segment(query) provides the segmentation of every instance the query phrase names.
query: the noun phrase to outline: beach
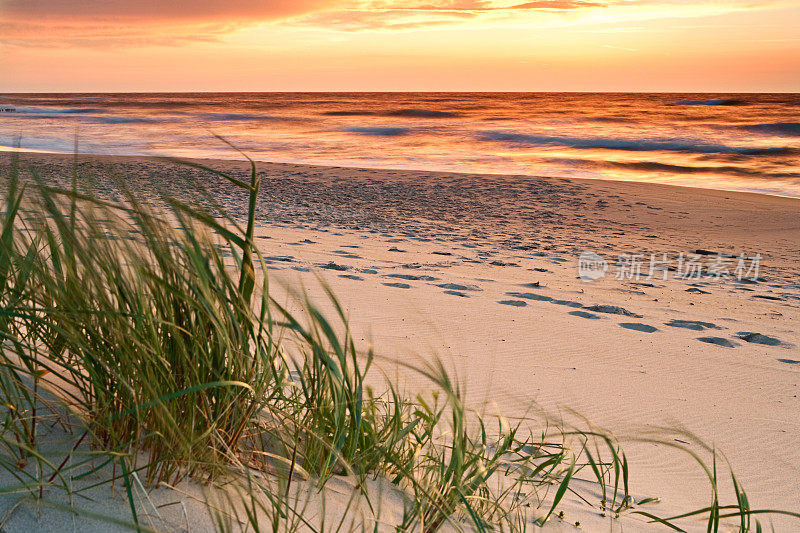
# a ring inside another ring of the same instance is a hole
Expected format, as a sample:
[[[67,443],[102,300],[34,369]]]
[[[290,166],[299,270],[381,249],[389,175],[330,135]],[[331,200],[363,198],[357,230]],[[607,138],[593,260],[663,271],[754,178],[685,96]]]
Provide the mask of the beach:
[[[315,301],[324,300],[324,284],[341,300],[359,349],[374,348],[378,366],[410,395],[425,391],[427,380],[403,366],[439,357],[465,387],[470,407],[514,419],[543,410],[556,419],[599,426],[619,437],[631,465],[630,488],[635,498],[660,497],[659,512],[689,508],[708,496],[708,482],[695,462],[664,444],[641,442],[653,438],[676,442],[702,455],[704,444],[723,453],[754,507],[800,510],[800,452],[796,445],[800,354],[800,199],[669,185],[598,180],[257,163],[263,182],[258,206],[256,242],[265,259],[273,295],[297,307],[288,294],[302,291]],[[180,197],[190,179],[198,179],[235,219],[247,213],[243,192],[205,171],[162,159],[78,155],[78,172],[96,176],[113,174],[142,190],[162,190]],[[73,156],[22,153],[22,168],[33,167],[44,178],[71,175]],[[568,510],[592,532],[609,524],[574,496],[567,495]],[[200,160],[203,165],[247,180],[249,165],[238,161]],[[604,274],[578,269],[586,252],[605,261]],[[645,528],[644,518],[625,517],[620,525],[626,532]],[[551,522],[553,530],[570,530],[571,524]],[[10,155],[1,154],[0,165],[6,169]]]

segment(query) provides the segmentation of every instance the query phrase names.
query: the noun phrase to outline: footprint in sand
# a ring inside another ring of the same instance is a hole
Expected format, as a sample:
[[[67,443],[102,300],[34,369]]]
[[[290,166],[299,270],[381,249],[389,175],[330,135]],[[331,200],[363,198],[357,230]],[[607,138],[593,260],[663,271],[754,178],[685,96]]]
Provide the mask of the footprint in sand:
[[[582,306],[584,305],[579,302],[567,300],[558,300],[552,299],[551,303],[559,305],[563,305],[569,307],[577,308],[584,307]]]
[[[548,296],[524,292],[526,293],[514,292],[507,292],[506,294],[513,297],[523,299],[530,300],[543,301],[548,302],[553,300],[553,298]]]
[[[440,288],[457,291],[482,291],[481,288],[475,285],[464,285],[452,283],[436,284],[436,286]]]
[[[620,306],[595,304],[591,306],[586,306],[585,309],[596,312],[621,315],[626,316],[637,318],[643,318],[642,315],[637,314],[630,311]]]
[[[724,338],[718,337],[700,337],[696,339],[705,343],[713,344],[718,346],[730,348],[734,348],[740,346],[740,344]]]
[[[658,331],[658,328],[647,324],[639,323],[619,323],[619,326],[625,329],[648,333],[652,333]]]
[[[595,314],[583,311],[572,311],[568,313],[568,314],[579,317],[589,319],[600,319],[601,317]]]
[[[789,364],[793,364],[800,365],[800,361],[797,360],[780,358],[778,361],[784,363]]]
[[[757,298],[774,301],[784,301],[784,298],[768,295],[754,295],[753,298]]]
[[[444,293],[445,294],[457,296],[467,298],[469,297],[469,295],[463,292],[452,290],[445,290]]]
[[[517,300],[504,300],[502,301],[498,301],[499,304],[506,305],[516,307],[524,307],[528,305],[525,301]]]
[[[318,265],[320,268],[330,270],[343,271],[350,270],[351,267],[343,265],[338,264],[332,261],[328,261],[330,262]]]
[[[291,269],[301,272],[308,272],[311,270],[307,267],[297,266],[292,266]]]
[[[699,288],[695,287],[691,287],[691,288],[685,290],[685,292],[691,293],[702,294],[712,294],[708,291],[705,291]]]
[[[383,283],[384,286],[392,287],[397,288],[408,289],[412,288],[410,287],[412,286],[406,283],[392,282],[394,283]]]
[[[359,269],[359,272],[367,274],[377,274],[378,272],[377,270],[373,269],[365,268],[361,268],[363,269]]]
[[[362,257],[356,254],[343,250],[336,250],[331,252],[331,253],[339,255],[340,257],[352,259],[362,259]]]
[[[363,278],[359,276],[352,274],[342,274],[338,277],[342,278],[354,280],[363,281]]]
[[[779,339],[758,333],[754,332],[737,332],[737,337],[746,342],[770,346],[778,346],[784,343]]]
[[[684,328],[697,331],[703,331],[707,329],[723,329],[713,323],[700,321],[688,320],[673,319],[668,322],[664,324],[671,327]]]
[[[269,263],[274,262],[296,262],[293,256],[287,256],[268,256],[264,257],[265,262],[269,264]]]
[[[428,281],[435,281],[439,279],[435,277],[426,275],[396,274],[387,274],[386,277],[408,280],[412,280],[417,281],[417,280]]]

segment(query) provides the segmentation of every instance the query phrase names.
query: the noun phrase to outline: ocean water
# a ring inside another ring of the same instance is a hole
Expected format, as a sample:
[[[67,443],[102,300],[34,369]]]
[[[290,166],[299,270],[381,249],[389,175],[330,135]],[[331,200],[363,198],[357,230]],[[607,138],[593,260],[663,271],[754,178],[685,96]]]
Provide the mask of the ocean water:
[[[710,188],[749,191],[800,197],[800,94],[458,93],[151,93],[143,94],[0,94],[0,146],[72,154],[76,145],[81,153],[241,159],[240,155],[211,134],[221,135],[256,160],[341,166],[648,181]]]

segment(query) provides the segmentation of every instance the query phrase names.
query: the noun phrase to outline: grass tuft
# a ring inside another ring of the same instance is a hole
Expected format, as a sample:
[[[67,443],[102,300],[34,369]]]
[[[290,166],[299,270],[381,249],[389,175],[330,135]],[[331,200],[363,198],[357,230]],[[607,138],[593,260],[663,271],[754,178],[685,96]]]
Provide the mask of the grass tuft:
[[[131,529],[150,530],[149,512],[143,512],[141,494],[158,485],[173,487],[188,478],[207,484],[206,507],[220,531],[247,529],[276,531],[378,529],[388,523],[400,531],[436,532],[443,528],[523,531],[554,519],[566,495],[574,495],[615,519],[625,514],[638,515],[680,532],[682,519],[706,517],[709,531],[716,531],[725,520],[734,520],[741,532],[761,528],[754,516],[768,512],[800,517],[790,512],[751,509],[746,493],[734,476],[735,503],[721,505],[715,452],[711,468],[692,453],[709,478],[713,501],[707,506],[671,517],[659,517],[636,504],[630,493],[628,461],[618,442],[606,432],[548,425],[548,420],[523,419],[511,426],[503,417],[485,417],[467,408],[464,389],[439,360],[406,367],[428,379],[431,392],[408,399],[388,379],[382,394],[370,387],[376,355],[357,349],[344,310],[329,289],[327,294],[334,311],[328,316],[313,301],[300,299],[305,312],[301,317],[271,297],[265,262],[254,245],[255,211],[262,181],[252,160],[249,183],[212,169],[205,170],[240,187],[249,207],[242,225],[213,205],[162,195],[155,202],[116,179],[110,189],[73,172],[68,189],[58,189],[31,170],[23,180],[15,155],[3,188],[4,208],[0,222],[0,468],[16,483],[0,493],[63,508],[48,496],[59,492],[71,499],[84,490],[75,483],[99,476],[99,485],[121,483],[129,504]],[[336,518],[326,511],[330,485],[349,486]],[[384,499],[393,495],[402,501],[400,516],[384,516]],[[71,437],[64,442],[52,443],[56,428]],[[599,501],[581,488],[588,482],[600,493]],[[107,517],[109,524],[120,525],[119,517]]]

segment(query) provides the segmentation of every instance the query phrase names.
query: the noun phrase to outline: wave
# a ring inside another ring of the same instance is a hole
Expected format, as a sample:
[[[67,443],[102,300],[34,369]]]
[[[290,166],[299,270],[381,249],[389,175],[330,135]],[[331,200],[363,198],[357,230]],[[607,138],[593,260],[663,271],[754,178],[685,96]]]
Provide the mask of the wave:
[[[448,111],[431,110],[421,109],[399,109],[397,110],[389,111],[385,113],[386,116],[424,118],[449,118],[458,117],[459,113]]]
[[[708,100],[682,100],[675,102],[669,105],[699,106],[736,106],[745,104],[744,100],[734,99],[710,99]]]
[[[762,133],[783,136],[800,136],[800,123],[788,123],[778,123],[756,124],[742,126],[743,129],[755,133]]]
[[[636,120],[628,118],[608,116],[587,116],[580,119],[587,122],[608,123],[630,123],[637,122]]]
[[[349,110],[336,110],[323,112],[320,114],[327,116],[362,116],[375,115],[375,113],[371,111],[359,110],[347,111]]]
[[[341,110],[325,111],[320,114],[327,116],[376,116],[374,115],[393,117],[428,118],[451,118],[459,116],[459,113],[447,111],[420,109],[399,109],[381,112],[377,112],[365,110]]]
[[[419,101],[426,102],[434,103],[441,102],[458,102],[471,101],[470,99],[460,98],[424,98]]]
[[[553,136],[533,135],[495,131],[478,132],[480,140],[532,145],[537,146],[561,146],[578,149],[600,149],[626,151],[655,151],[682,152],[706,154],[733,154],[744,155],[777,154],[791,153],[792,149],[787,147],[759,148],[732,147],[714,144],[677,142],[672,140],[636,140],[605,138],[584,138]]]
[[[409,128],[395,127],[350,127],[343,130],[344,131],[369,135],[384,136],[397,136],[409,134],[411,130]]]
[[[489,116],[479,119],[485,122],[500,121],[506,121],[517,120],[517,117],[509,116],[505,116],[499,115],[501,116]]]
[[[156,123],[160,123],[175,122],[175,119],[139,117],[104,116],[99,117],[95,117],[91,120],[96,123],[107,124],[117,124]]]
[[[105,110],[98,108],[51,108],[29,107],[16,107],[15,114],[46,115],[69,114],[97,114],[104,113]]]
[[[201,113],[197,115],[200,119],[215,121],[275,121],[292,120],[290,117],[282,117],[267,115],[247,113],[233,113],[211,112],[206,113]]]
[[[741,167],[729,166],[695,166],[668,164],[656,162],[622,162],[604,161],[597,165],[609,168],[617,168],[638,171],[658,171],[679,174],[722,174],[763,179],[800,179],[800,173],[795,173],[767,172],[759,170],[753,170]]]

